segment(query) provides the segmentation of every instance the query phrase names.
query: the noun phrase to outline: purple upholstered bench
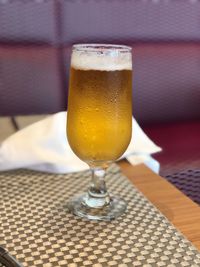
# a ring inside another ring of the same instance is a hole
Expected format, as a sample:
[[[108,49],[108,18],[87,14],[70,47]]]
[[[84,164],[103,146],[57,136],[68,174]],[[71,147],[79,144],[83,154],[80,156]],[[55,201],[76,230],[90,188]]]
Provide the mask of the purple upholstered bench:
[[[199,204],[200,206],[200,169],[196,170],[187,170],[180,172],[172,174],[166,176],[166,179],[173,184],[180,190],[195,202]]]

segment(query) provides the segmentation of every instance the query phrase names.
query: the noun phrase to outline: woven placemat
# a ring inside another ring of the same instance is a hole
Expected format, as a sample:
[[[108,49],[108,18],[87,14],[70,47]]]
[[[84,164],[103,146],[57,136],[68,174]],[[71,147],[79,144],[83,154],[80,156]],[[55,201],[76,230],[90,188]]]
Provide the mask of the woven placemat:
[[[70,197],[87,189],[90,179],[90,172],[86,172],[63,175],[48,174],[26,170],[20,170],[1,173],[0,178],[1,191],[0,196],[0,243],[25,266],[50,267],[66,266],[73,267],[92,266],[96,267],[107,266],[141,266],[145,267],[156,266],[200,266],[200,252],[181,234],[168,221],[128,180],[120,171],[117,165],[113,165],[109,170],[107,176],[107,184],[110,191],[122,196],[128,204],[127,212],[120,218],[111,222],[98,222],[85,220],[68,213],[63,207]]]

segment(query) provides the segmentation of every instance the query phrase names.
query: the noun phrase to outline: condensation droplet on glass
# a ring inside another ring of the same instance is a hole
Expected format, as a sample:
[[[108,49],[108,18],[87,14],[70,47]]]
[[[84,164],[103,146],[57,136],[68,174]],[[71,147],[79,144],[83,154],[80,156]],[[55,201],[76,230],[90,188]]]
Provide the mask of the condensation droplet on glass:
[[[87,111],[91,111],[91,108],[89,107],[85,107],[86,112]]]

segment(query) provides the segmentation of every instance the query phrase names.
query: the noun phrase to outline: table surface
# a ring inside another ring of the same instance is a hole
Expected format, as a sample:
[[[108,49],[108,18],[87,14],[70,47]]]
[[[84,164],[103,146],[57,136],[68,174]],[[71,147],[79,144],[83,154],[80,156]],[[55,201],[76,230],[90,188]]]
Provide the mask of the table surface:
[[[107,175],[108,188],[117,195],[121,195],[128,204],[127,212],[117,220],[109,222],[90,222],[81,219],[65,210],[66,201],[79,192],[86,191],[91,178],[90,172],[74,173],[63,175],[51,174],[26,170],[19,170],[1,173],[2,192],[0,200],[4,207],[0,213],[1,222],[0,243],[7,248],[10,253],[26,266],[49,267],[54,265],[59,266],[142,266],[200,266],[200,254],[163,216],[128,180],[119,170],[117,166],[113,165]],[[129,166],[124,163],[123,170],[128,170]],[[130,167],[131,172],[136,171],[137,167]],[[145,172],[140,167],[139,173]]]
[[[121,161],[119,164],[123,172],[140,191],[162,212],[169,220],[178,229],[200,250],[200,207],[181,192],[177,189],[171,184],[163,178],[153,172],[148,168],[144,165],[140,165],[134,166],[125,161]]]

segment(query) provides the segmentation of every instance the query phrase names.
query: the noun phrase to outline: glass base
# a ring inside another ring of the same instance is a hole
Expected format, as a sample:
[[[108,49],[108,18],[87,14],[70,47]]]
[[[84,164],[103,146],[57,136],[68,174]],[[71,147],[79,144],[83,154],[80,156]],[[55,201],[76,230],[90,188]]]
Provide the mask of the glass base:
[[[68,204],[68,209],[74,214],[80,217],[85,218],[91,220],[110,221],[122,215],[125,211],[127,206],[126,202],[122,199],[118,197],[112,197],[110,198],[110,202],[106,205],[97,208],[89,207],[86,203],[87,197],[88,199],[88,195],[89,194],[85,193],[84,194],[73,197]]]

